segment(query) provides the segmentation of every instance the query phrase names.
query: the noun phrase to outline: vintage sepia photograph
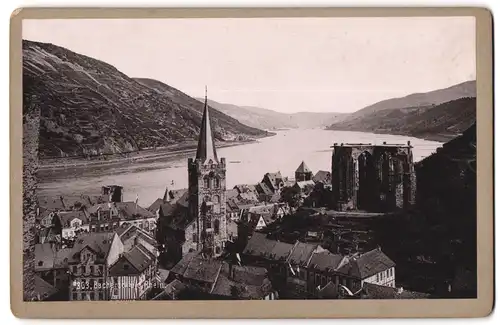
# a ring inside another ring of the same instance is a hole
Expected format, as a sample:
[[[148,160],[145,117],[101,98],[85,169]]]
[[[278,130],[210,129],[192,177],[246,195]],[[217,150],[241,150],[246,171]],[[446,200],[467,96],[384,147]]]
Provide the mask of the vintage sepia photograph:
[[[23,208],[23,301],[228,300],[287,300],[474,299],[478,297],[476,151],[476,19],[472,16],[415,17],[315,17],[128,19],[26,19],[22,20]]]

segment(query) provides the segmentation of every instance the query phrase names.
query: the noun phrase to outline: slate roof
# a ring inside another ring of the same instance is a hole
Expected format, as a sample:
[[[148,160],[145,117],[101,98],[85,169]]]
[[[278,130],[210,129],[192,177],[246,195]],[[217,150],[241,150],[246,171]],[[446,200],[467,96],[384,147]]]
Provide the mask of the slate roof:
[[[158,198],[146,209],[154,213],[159,210],[161,205],[164,203],[163,199],[159,198]]]
[[[65,228],[70,227],[70,222],[76,218],[82,221],[82,224],[86,224],[89,222],[88,221],[87,217],[83,211],[62,211],[57,213],[57,217],[58,216],[62,226]]]
[[[54,245],[49,243],[43,244],[36,244],[34,249],[35,257],[35,271],[40,271],[49,270],[54,268],[54,263],[56,252]]]
[[[309,244],[307,243],[297,242],[294,247],[292,252],[287,260],[292,264],[304,266],[307,266],[311,257],[313,253],[318,247],[318,245]]]
[[[68,262],[71,257],[71,248],[66,248],[57,250],[54,244],[47,243],[42,244],[36,244],[34,249],[35,257],[35,271],[44,271],[54,269],[59,269],[67,267]]]
[[[209,115],[209,107],[205,96],[205,102],[200,131],[199,138],[196,155],[196,159],[200,159],[204,163],[207,161],[211,160],[215,163],[219,162],[218,161],[214,137],[212,131],[212,127]]]
[[[54,268],[65,268],[68,266],[68,262],[71,256],[72,250],[71,248],[62,248],[57,251],[54,261]]]
[[[313,177],[314,182],[330,183],[331,181],[331,173],[328,171],[319,170]]]
[[[350,258],[350,261],[339,269],[338,271],[344,274],[355,277],[361,279],[365,279],[371,276],[386,270],[390,268],[395,266],[395,263],[386,255],[378,248],[363,254],[358,257]]]
[[[161,216],[173,216],[175,212],[175,206],[167,202],[166,203],[162,203],[159,208],[159,212]]]
[[[180,281],[176,279],[171,282],[165,286],[164,292],[168,297],[173,298],[174,298],[180,295],[183,291],[187,289],[188,287]]]
[[[265,183],[266,178],[268,179],[270,183],[274,190],[278,189],[279,187],[279,182],[283,181],[283,178],[279,170],[278,172],[272,173],[266,173],[262,182],[263,183]]]
[[[50,211],[56,211],[65,210],[65,207],[61,196],[57,197],[38,197],[38,205],[42,210],[42,208]]]
[[[310,173],[311,171],[307,166],[304,161],[302,161],[298,168],[297,167],[296,172],[303,173]]]
[[[156,241],[151,235],[147,233],[143,230],[134,225],[126,223],[125,223],[118,227],[115,231],[118,235],[122,241],[124,241],[132,237],[138,237],[142,239],[149,244],[153,246],[156,246],[157,242]]]
[[[237,197],[239,194],[238,190],[235,185],[235,188],[228,190],[226,190],[226,200],[231,200],[229,199],[237,198]]]
[[[281,242],[277,242],[274,246],[271,251],[272,260],[283,261],[287,260],[294,246],[295,245],[287,243]]]
[[[302,181],[296,182],[296,184],[300,189],[313,188],[315,185],[314,181],[310,180],[306,181]]]
[[[44,300],[48,298],[58,292],[58,289],[53,286],[47,282],[37,275],[35,275],[34,278],[34,292],[38,299],[40,300]]]
[[[338,297],[338,287],[331,281],[330,281],[323,287],[318,290],[318,297],[322,299],[337,299]]]
[[[115,232],[100,232],[98,233],[94,233],[82,234],[77,237],[75,241],[74,246],[71,251],[70,262],[78,262],[78,254],[86,247],[88,247],[97,254],[98,259],[102,261],[106,258],[111,246]]]
[[[215,282],[222,266],[221,262],[217,260],[208,259],[204,259],[200,257],[194,257],[187,266],[186,270],[183,275],[184,278],[190,279],[198,281],[211,283]]]
[[[276,241],[272,240],[266,238],[266,234],[255,232],[248,242],[243,252],[243,254],[275,260],[277,261],[282,260],[286,260],[289,256],[294,246],[294,245],[286,243]]]
[[[196,257],[199,254],[196,252],[190,252],[182,257],[182,258],[177,264],[173,266],[170,272],[175,273],[173,274],[183,275],[187,269],[188,266],[192,259]]]
[[[259,300],[263,299],[272,292],[272,285],[269,279],[265,279],[260,286],[241,284],[224,275],[219,277],[211,293],[215,295],[223,296],[228,297],[234,297],[233,293],[235,289],[237,293],[237,299],[248,300]]]
[[[123,256],[141,273],[154,262],[154,259],[148,251],[141,245],[134,246],[130,251],[124,253]]]
[[[59,235],[55,233],[54,229],[51,227],[47,227],[49,228],[44,228],[40,230],[39,229],[38,238],[38,242],[44,244],[44,243],[59,242],[60,240]]]
[[[138,205],[134,202],[117,202],[116,205],[122,216],[127,220],[137,219],[150,218],[155,217],[155,215],[150,211]]]
[[[188,189],[186,188],[182,189],[177,189],[169,191],[170,201],[171,204],[174,204],[182,197],[187,193],[188,193]]]
[[[108,202],[108,198],[107,196],[99,195],[94,196],[84,195],[65,195],[63,196],[62,197],[62,201],[66,210],[76,208],[75,205],[80,204],[80,206],[85,207],[89,207],[96,204]]]
[[[258,186],[258,191],[263,194],[266,195],[272,195],[274,194],[273,190],[270,189],[266,183],[259,183]]]
[[[328,251],[323,251],[325,252],[314,253],[311,258],[309,266],[319,270],[324,271],[333,270],[337,268],[344,257],[338,254],[334,254]]]
[[[364,299],[425,299],[430,298],[431,295],[427,293],[409,291],[397,288],[382,286],[376,284],[368,283],[364,283],[361,297]]]

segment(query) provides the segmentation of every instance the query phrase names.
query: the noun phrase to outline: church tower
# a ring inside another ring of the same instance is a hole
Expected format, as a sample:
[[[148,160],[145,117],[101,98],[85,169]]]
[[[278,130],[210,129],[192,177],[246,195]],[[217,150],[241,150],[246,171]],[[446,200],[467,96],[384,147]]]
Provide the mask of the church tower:
[[[207,95],[205,90],[205,100],[204,109],[197,150],[195,159],[191,158],[188,159],[189,197],[189,212],[192,218],[196,220],[196,233],[192,237],[196,244],[198,250],[203,252],[207,256],[212,257],[216,257],[222,254],[227,238],[226,213],[226,200],[225,196],[226,184],[226,163],[225,158],[218,158],[215,145],[209,113],[209,108],[207,104]]]

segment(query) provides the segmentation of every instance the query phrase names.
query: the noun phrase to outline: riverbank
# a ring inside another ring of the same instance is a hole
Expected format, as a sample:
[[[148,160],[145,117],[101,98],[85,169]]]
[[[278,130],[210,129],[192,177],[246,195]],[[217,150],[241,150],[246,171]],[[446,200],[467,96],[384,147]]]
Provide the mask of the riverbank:
[[[383,130],[379,129],[375,130],[351,129],[347,130],[348,129],[339,128],[333,129],[325,128],[325,130],[330,131],[344,131],[365,132],[383,135],[392,135],[413,137],[424,140],[444,143],[448,142],[457,137],[461,135],[460,133],[428,133],[416,134],[409,132],[398,132],[394,133],[394,131],[388,130]]]
[[[197,151],[197,142],[190,143],[160,148],[143,150],[121,154],[91,157],[86,158],[82,157],[62,158],[51,158],[41,159],[39,169],[40,171],[48,170],[52,171],[60,169],[75,168],[108,167],[132,163],[143,162],[143,163],[150,162],[175,160],[186,156],[190,156]],[[223,148],[243,145],[257,142],[259,138],[250,140],[221,142],[216,144],[216,148]],[[274,134],[268,136],[274,136]]]

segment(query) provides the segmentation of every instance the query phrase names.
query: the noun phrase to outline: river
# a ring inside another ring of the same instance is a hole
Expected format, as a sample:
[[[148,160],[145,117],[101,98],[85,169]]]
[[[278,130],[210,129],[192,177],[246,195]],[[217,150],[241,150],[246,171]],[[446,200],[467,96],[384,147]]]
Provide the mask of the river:
[[[255,184],[260,181],[266,172],[272,172],[281,171],[283,176],[294,177],[294,172],[303,159],[307,166],[315,173],[319,170],[330,170],[332,149],[333,143],[362,143],[383,144],[381,142],[405,144],[409,139],[413,147],[414,162],[418,161],[428,156],[438,148],[443,143],[404,136],[367,133],[363,132],[335,131],[316,129],[295,129],[283,131],[277,131],[275,136],[261,139],[257,142],[237,146],[218,149],[218,156],[226,158],[227,166],[226,183],[228,189],[237,184]],[[50,171],[45,170],[39,173],[38,196],[94,194],[98,193],[103,185],[120,185],[124,187],[124,201],[134,201],[138,195],[140,205],[146,207],[159,197],[163,197],[166,186],[172,189],[186,188],[188,180],[187,165],[187,158],[172,160],[126,164],[115,166],[84,168]]]

